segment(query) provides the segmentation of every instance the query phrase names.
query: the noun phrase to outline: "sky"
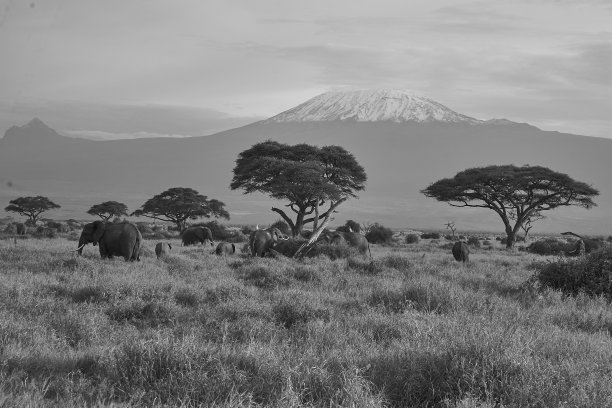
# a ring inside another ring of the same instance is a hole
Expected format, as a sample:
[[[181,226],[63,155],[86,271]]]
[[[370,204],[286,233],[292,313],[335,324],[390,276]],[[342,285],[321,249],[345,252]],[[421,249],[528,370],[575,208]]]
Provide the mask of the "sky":
[[[277,0],[0,0],[0,135],[7,127],[23,124],[35,116],[69,136],[105,139],[132,137],[205,135],[278,114],[328,90],[390,88],[407,89],[435,100],[460,113],[480,119],[504,118],[532,124],[544,129],[612,139],[612,1],[606,0],[324,0],[295,1]]]

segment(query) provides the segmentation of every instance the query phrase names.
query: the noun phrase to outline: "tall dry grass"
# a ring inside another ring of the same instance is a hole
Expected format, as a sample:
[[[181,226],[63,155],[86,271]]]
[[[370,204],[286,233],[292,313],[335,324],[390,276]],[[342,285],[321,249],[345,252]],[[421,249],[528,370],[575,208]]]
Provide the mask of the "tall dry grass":
[[[76,244],[60,238],[45,240],[0,241],[0,406],[245,407],[260,406],[283,407],[345,406],[350,407],[581,407],[612,406],[612,341],[612,307],[603,298],[567,297],[556,291],[535,292],[524,284],[532,274],[533,255],[475,248],[471,262],[465,266],[454,261],[449,251],[429,242],[385,248],[372,246],[373,260],[359,257],[332,260],[322,256],[298,262],[288,259],[252,259],[243,254],[217,258],[210,247],[181,247],[177,241],[171,256],[157,261],[152,251],[155,241],[147,242],[141,263],[99,259],[96,249],[88,246],[80,259],[67,252]]]

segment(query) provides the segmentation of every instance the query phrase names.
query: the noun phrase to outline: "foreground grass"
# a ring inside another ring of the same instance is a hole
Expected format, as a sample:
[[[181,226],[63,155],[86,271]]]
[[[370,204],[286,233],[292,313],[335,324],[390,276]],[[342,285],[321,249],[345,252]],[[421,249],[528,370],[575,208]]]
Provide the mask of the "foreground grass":
[[[471,256],[472,262],[464,266],[453,261],[450,253],[427,243],[396,249],[373,247],[374,261],[359,258],[331,261],[324,257],[297,262],[287,259],[252,259],[242,255],[224,258],[213,256],[210,248],[173,246],[173,255],[156,261],[149,241],[142,262],[101,261],[91,245],[80,259],[67,252],[76,245],[63,239],[0,242],[0,406],[135,406],[300,407],[323,406],[377,407],[396,406],[479,407],[579,407],[612,406],[612,307],[601,299],[565,298],[557,292],[534,293],[522,284],[531,276],[532,255],[483,250]]]

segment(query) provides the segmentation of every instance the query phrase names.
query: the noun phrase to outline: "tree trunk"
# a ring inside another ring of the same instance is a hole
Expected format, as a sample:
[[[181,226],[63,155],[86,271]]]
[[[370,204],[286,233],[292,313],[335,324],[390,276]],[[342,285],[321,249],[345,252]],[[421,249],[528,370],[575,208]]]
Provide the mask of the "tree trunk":
[[[295,224],[295,228],[294,232],[292,229],[293,237],[295,238],[300,236],[304,226],[304,219],[305,215],[300,208],[300,213],[297,214],[297,216]]]

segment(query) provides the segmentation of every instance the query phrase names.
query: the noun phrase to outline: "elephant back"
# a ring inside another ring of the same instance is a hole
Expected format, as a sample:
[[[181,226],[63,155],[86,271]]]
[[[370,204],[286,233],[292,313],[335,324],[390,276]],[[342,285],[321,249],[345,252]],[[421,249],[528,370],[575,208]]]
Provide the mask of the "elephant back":
[[[456,261],[464,262],[464,263],[469,261],[469,248],[466,243],[462,242],[459,241],[454,244],[452,248],[452,253]]]

